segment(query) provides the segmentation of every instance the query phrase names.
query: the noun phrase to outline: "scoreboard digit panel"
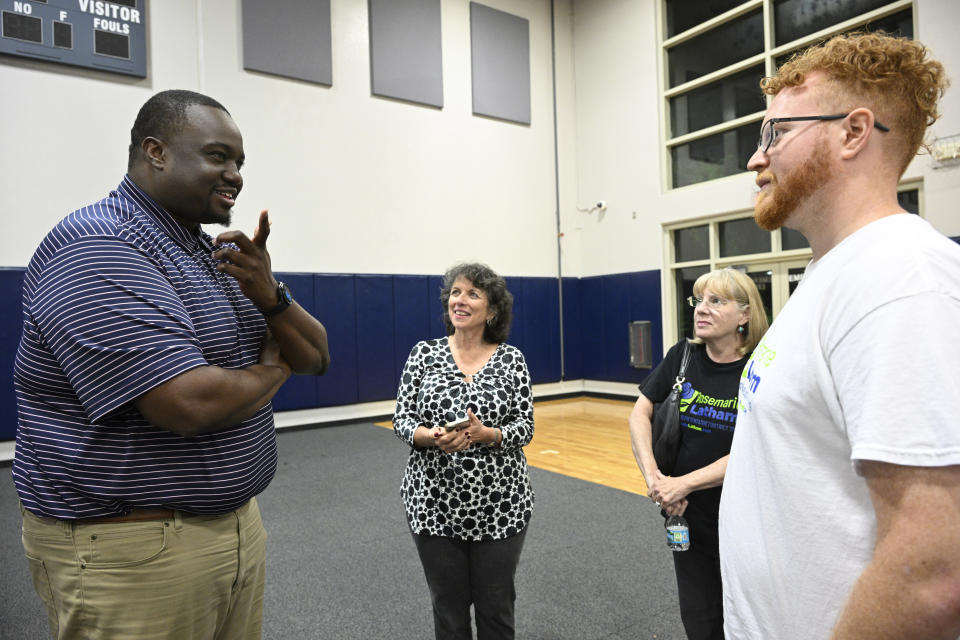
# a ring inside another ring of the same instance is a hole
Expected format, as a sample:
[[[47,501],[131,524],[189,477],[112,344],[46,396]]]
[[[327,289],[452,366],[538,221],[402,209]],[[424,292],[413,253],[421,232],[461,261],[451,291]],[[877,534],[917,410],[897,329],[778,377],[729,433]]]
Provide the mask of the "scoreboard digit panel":
[[[0,53],[49,61],[104,71],[146,78],[146,0],[0,0]]]

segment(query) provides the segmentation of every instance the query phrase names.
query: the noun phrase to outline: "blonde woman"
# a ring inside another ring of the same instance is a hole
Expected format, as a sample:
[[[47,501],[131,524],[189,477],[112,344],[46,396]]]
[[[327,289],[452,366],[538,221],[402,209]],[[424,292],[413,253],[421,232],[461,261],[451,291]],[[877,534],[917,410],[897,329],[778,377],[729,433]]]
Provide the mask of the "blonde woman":
[[[746,362],[769,326],[756,284],[746,275],[730,268],[708,272],[697,279],[688,302],[694,309],[694,338],[689,340],[692,351],[686,372],[681,404],[681,442],[673,475],[666,475],[656,466],[651,439],[651,421],[655,403],[666,399],[675,381],[687,338],[683,338],[669,350],[661,363],[640,386],[640,394],[629,420],[633,452],[648,487],[648,496],[669,515],[684,515],[690,528],[690,549],[673,555],[683,624],[689,640],[720,640],[724,639],[722,596],[718,543],[718,514],[722,484],[736,423],[739,380]]]

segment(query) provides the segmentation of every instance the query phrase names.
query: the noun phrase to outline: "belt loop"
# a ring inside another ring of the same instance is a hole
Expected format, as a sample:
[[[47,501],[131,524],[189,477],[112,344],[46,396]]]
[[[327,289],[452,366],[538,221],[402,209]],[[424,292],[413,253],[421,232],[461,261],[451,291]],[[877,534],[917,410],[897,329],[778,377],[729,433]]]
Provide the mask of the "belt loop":
[[[183,528],[183,512],[180,510],[174,510],[174,527],[176,531],[181,531]]]

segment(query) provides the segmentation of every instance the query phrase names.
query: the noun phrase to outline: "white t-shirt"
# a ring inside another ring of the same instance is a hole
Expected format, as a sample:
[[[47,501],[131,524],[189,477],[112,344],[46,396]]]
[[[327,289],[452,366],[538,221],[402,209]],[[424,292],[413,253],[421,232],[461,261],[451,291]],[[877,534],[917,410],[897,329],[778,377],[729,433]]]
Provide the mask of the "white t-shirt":
[[[954,403],[960,403],[960,247],[915,215],[899,214],[880,219],[853,233],[808,268],[803,280],[752,355],[741,376],[740,409],[722,495],[719,527],[726,638],[731,639],[827,639],[852,587],[872,555],[877,525],[866,482],[857,472],[856,460],[872,460],[902,465],[943,466],[960,464],[960,423]]]

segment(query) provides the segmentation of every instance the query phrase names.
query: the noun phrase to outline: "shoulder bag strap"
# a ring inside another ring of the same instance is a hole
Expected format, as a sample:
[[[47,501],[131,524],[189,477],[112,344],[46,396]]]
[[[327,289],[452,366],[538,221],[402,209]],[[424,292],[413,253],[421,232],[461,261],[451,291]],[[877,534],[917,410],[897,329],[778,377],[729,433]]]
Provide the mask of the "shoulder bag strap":
[[[685,374],[692,349],[689,341],[686,341],[684,345],[684,349],[679,370],[673,388],[680,390],[685,380]]]

